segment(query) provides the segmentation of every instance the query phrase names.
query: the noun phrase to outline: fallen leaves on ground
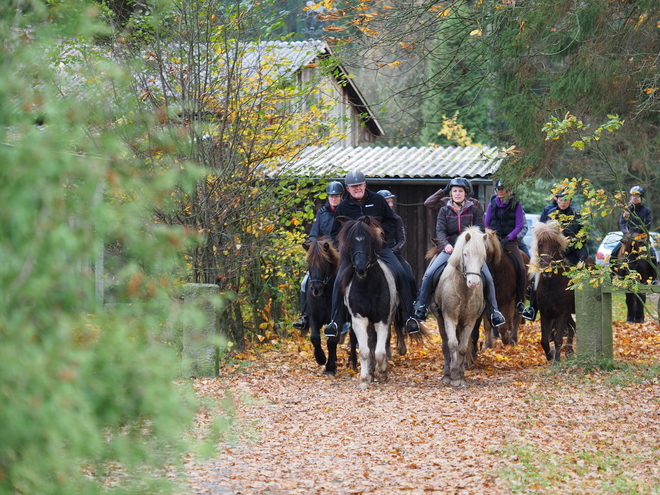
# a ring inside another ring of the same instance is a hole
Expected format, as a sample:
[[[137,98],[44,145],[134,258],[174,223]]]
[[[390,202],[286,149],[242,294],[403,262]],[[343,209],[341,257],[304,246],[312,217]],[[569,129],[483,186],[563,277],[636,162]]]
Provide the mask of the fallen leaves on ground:
[[[310,342],[300,339],[279,342],[277,346],[260,345],[246,351],[233,365],[222,368],[219,378],[194,380],[199,395],[218,398],[231,397],[235,407],[234,438],[221,444],[218,455],[204,462],[189,458],[186,463],[191,494],[314,494],[463,493],[467,494],[546,493],[657,493],[660,485],[660,412],[658,408],[660,385],[654,375],[631,381],[612,382],[617,375],[597,369],[588,373],[576,366],[549,367],[540,346],[540,324],[521,325],[519,344],[507,348],[501,344],[478,355],[475,366],[466,372],[468,386],[455,389],[441,384],[443,362],[439,336],[424,345],[409,345],[408,356],[392,356],[388,383],[375,383],[366,391],[357,390],[358,376],[346,367],[347,347],[341,346],[337,377],[326,378],[323,367],[315,364]],[[655,364],[660,354],[660,326],[652,321],[644,325],[614,324],[615,359],[620,362]],[[220,408],[212,414],[224,414]]]

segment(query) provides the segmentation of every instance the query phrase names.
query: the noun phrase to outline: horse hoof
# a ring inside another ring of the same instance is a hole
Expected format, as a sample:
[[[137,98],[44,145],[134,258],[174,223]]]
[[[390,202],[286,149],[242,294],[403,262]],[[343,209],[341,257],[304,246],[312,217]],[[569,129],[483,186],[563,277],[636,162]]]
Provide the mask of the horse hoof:
[[[465,380],[464,379],[461,379],[457,380],[452,380],[451,382],[451,386],[456,388],[459,387],[465,387],[467,384]]]
[[[322,352],[319,352],[315,353],[315,358],[318,365],[325,365],[327,361],[325,354]]]
[[[443,384],[447,385],[451,383],[451,378],[450,380],[449,376],[443,376],[442,381]]]
[[[334,370],[326,370],[325,373],[326,377],[335,377],[336,375],[336,371]]]
[[[369,388],[369,384],[366,382],[362,382],[362,381],[358,384],[358,388],[361,390],[367,390]]]

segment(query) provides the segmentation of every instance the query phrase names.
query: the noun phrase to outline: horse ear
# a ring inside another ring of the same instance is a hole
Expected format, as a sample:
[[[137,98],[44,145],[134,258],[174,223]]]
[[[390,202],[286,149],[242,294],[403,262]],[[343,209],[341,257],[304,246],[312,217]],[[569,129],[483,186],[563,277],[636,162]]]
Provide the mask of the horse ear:
[[[363,216],[364,220],[363,220],[365,224],[369,225],[371,224],[371,220],[369,216]]]
[[[324,250],[324,251],[329,252],[330,250],[330,242],[325,241],[322,245]]]
[[[309,250],[311,243],[309,240],[305,240],[305,241],[301,243],[302,247],[307,251]]]
[[[466,233],[465,240],[467,242],[469,242],[471,238],[471,237],[470,233]]]

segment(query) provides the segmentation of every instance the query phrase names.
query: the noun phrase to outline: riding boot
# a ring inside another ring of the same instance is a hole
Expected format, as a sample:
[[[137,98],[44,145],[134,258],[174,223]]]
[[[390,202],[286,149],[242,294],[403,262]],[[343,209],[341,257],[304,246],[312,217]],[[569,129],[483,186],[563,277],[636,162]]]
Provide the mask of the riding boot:
[[[486,281],[486,305],[488,311],[490,323],[494,327],[502,326],[506,321],[503,315],[499,310],[497,302],[495,289],[491,273],[485,261],[482,267],[482,272]],[[490,306],[491,310],[488,310]]]
[[[536,291],[534,287],[530,285],[529,302],[531,303],[523,310],[522,315],[523,318],[530,321],[535,321],[537,315],[536,300]]]
[[[428,303],[432,293],[434,292],[435,287],[441,276],[446,266],[446,262],[443,262],[438,265],[432,261],[422,279],[417,297],[417,299],[414,304],[414,316],[417,320],[422,321],[426,320],[428,313]]]
[[[293,327],[302,331],[308,331],[309,327],[308,319],[306,311],[306,292],[301,290],[300,297],[301,317],[299,321],[294,322],[292,325]]]

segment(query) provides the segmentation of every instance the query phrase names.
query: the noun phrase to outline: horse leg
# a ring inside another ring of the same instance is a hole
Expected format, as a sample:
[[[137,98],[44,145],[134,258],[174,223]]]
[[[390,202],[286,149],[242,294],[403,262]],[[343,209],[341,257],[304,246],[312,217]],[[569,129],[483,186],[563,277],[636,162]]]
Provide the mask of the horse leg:
[[[542,312],[541,323],[541,344],[546,356],[547,360],[551,362],[554,360],[554,356],[555,352],[550,346],[550,341],[552,333],[553,325],[553,321],[548,316],[544,317]]]
[[[350,348],[348,362],[349,367],[354,371],[357,372],[357,366],[358,362],[357,353],[357,338],[352,328],[350,331],[350,335],[349,339],[350,343]]]
[[[312,344],[314,348],[314,356],[317,364],[322,365],[326,364],[326,356],[323,350],[321,337],[320,333],[321,323],[313,316],[311,316],[309,326],[311,330],[310,339]]]
[[[627,314],[626,323],[634,323],[635,317],[635,307],[636,297],[634,293],[626,292],[625,297],[627,310]]]
[[[470,337],[470,344],[468,352],[466,367],[470,367],[473,366],[478,352],[478,346],[480,333],[479,331],[482,319],[481,315],[475,322]]]
[[[646,293],[639,293],[635,295],[635,314],[634,323],[644,323],[644,317],[646,298]]]
[[[488,349],[493,348],[493,344],[492,327],[487,317],[483,319],[484,323],[484,333],[485,335],[483,349]]]
[[[389,326],[388,322],[379,322],[375,324],[376,339],[375,354],[375,379],[380,382],[386,382],[388,378],[387,373],[387,369],[389,353]]]
[[[457,336],[457,329],[456,324],[452,321],[445,321],[445,326],[447,338],[447,343],[450,360],[449,377],[451,385],[456,387],[458,386],[465,385],[464,380],[463,359],[460,358],[459,353],[459,344]]]
[[[576,330],[575,326],[575,322],[572,317],[572,315],[568,315],[567,322],[567,336],[565,348],[565,354],[567,359],[574,356],[574,347],[573,349],[574,338]]]
[[[561,358],[562,349],[564,340],[564,336],[567,332],[568,320],[567,316],[563,316],[555,321],[554,346],[554,359],[555,363],[560,362]]]
[[[336,366],[337,358],[337,351],[338,343],[332,339],[328,339],[327,343],[328,353],[328,358],[326,363],[325,372],[326,376],[335,376],[337,368]]]
[[[438,313],[437,317],[438,319],[438,326],[439,332],[441,336],[443,359],[443,373],[442,384],[450,384],[451,380],[450,377],[451,355],[449,350],[447,332],[446,334],[444,320],[441,314]]]
[[[467,383],[465,379],[465,369],[467,365],[467,360],[469,355],[469,351],[471,343],[471,336],[473,325],[467,324],[460,331],[458,344],[457,361],[457,367],[460,376],[455,380],[452,374],[452,386],[465,386]]]
[[[352,317],[353,329],[359,345],[360,371],[360,378],[359,389],[367,389],[373,377],[371,353],[368,331],[368,319],[361,317]]]

